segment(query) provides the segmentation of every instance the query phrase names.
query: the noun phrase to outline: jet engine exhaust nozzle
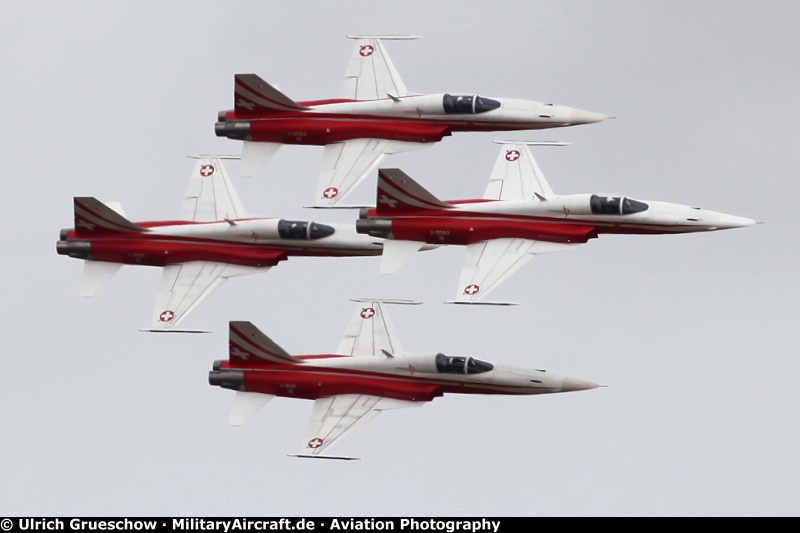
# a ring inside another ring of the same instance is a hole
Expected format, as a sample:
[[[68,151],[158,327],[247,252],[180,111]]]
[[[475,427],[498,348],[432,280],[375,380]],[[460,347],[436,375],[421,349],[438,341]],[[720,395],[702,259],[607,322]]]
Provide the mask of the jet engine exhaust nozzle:
[[[356,232],[362,234],[367,234],[373,237],[384,238],[392,238],[392,220],[360,219],[356,221]]]
[[[238,370],[213,370],[209,372],[209,384],[215,386],[236,391],[243,391],[243,372]]]
[[[66,255],[74,258],[83,259],[89,258],[91,254],[91,243],[84,241],[68,241],[62,240],[57,242],[56,247],[58,255]]]
[[[215,123],[215,134],[219,137],[225,137],[236,140],[249,140],[251,137],[251,128],[249,122],[232,122],[223,121]]]

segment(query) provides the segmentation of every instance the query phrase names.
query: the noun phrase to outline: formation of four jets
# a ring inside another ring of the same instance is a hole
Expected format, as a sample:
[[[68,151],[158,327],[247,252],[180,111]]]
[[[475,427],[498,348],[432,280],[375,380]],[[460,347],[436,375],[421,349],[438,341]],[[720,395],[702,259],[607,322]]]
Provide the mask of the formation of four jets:
[[[380,272],[393,273],[418,251],[445,245],[463,245],[468,249],[453,303],[496,303],[483,298],[536,254],[572,248],[604,233],[651,234],[697,232],[749,226],[753,220],[677,204],[597,194],[555,195],[532,155],[528,146],[549,143],[504,141],[482,198],[442,201],[399,169],[379,169],[375,208],[363,208],[355,226],[253,216],[245,211],[219,156],[197,158],[178,220],[132,222],[117,204],[105,204],[92,197],[74,197],[74,228],[61,230],[57,253],[85,260],[81,296],[92,296],[125,264],[157,266],[164,270],[149,331],[172,332],[200,331],[181,327],[181,322],[227,278],[265,271],[293,255],[333,257],[382,255]],[[392,37],[360,36],[353,50],[340,99],[295,102],[254,74],[235,75],[234,110],[219,112],[215,134],[243,141],[241,174],[253,175],[282,144],[324,145],[324,156],[315,199],[316,207],[336,206],[391,154],[425,147],[456,131],[495,131],[551,128],[598,122],[608,117],[598,113],[531,101],[446,93],[426,95],[408,93],[381,42]],[[383,410],[418,405],[448,392],[491,394],[540,394],[595,388],[593,383],[534,370],[518,369],[463,356],[411,355],[402,350],[382,305],[412,301],[361,300],[335,354],[291,356],[249,322],[230,322],[230,359],[216,362],[209,376],[210,384],[238,391],[229,423],[240,424],[275,395],[315,400],[313,414],[299,457],[349,458],[321,452]]]

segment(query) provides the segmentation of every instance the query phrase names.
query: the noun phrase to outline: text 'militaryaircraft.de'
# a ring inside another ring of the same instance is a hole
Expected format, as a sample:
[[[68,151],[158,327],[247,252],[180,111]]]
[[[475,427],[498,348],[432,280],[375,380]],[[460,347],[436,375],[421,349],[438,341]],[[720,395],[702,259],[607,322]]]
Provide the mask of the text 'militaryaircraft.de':
[[[555,195],[528,148],[530,144],[564,144],[555,143],[498,141],[502,146],[482,199],[441,201],[399,169],[380,169],[375,209],[363,209],[356,226],[358,232],[388,239],[384,244],[381,273],[393,273],[426,243],[466,245],[467,255],[460,276],[455,303],[504,303],[480,301],[536,254],[569,249],[604,234],[669,234],[710,231],[751,226],[755,220],[683,205],[654,201],[640,201],[629,197],[591,194]]]
[[[314,400],[313,412],[298,457],[338,459],[355,458],[322,453],[384,410],[418,406],[448,393],[498,395],[532,395],[596,389],[597,384],[548,372],[495,363],[465,356],[450,356],[442,353],[406,354],[382,305],[386,303],[420,303],[404,300],[356,300],[358,305],[335,354],[292,356],[249,322],[232,320],[229,325],[229,359],[215,362],[209,376],[209,384],[237,391],[229,421],[230,425],[241,425],[275,396]]]
[[[351,225],[329,225],[306,221],[256,217],[246,213],[222,163],[223,157],[200,157],[196,161],[178,220],[130,222],[117,204],[105,204],[92,197],[74,197],[74,228],[61,230],[57,253],[85,260],[81,296],[92,296],[125,264],[164,267],[151,328],[145,331],[199,331],[177,328],[182,320],[226,280],[231,277],[264,272],[291,256],[372,256],[381,254],[382,239],[357,234]]]
[[[562,106],[518,99],[488,97],[471,94],[417,94],[408,91],[383,46],[383,39],[416,39],[412,36],[350,36],[357,41],[348,65],[340,98],[295,102],[255,74],[236,74],[234,80],[234,110],[219,111],[215,129],[217,136],[243,141],[241,175],[254,175],[283,144],[325,145],[323,163],[315,198],[315,206],[332,206],[338,203],[391,154],[413,150],[429,146],[454,132],[528,130],[570,126],[598,122],[609,118],[603,114]]]

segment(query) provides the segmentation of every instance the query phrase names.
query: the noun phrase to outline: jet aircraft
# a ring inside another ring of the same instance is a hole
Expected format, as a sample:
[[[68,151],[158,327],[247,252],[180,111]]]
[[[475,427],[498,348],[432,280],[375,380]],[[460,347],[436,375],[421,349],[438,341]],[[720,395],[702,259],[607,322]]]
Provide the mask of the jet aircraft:
[[[391,154],[427,147],[454,132],[528,130],[570,126],[598,122],[609,118],[603,114],[567,107],[525,100],[482,96],[473,94],[416,94],[407,90],[384,47],[384,39],[417,39],[413,36],[348,36],[356,41],[346,72],[340,98],[296,102],[255,74],[236,74],[234,80],[234,110],[219,111],[215,129],[217,136],[243,141],[241,175],[254,175],[283,144],[325,145],[323,162],[315,199],[316,207],[336,205]]]
[[[237,391],[229,421],[230,425],[241,425],[275,396],[315,400],[311,418],[297,457],[340,459],[357,459],[349,456],[322,454],[342,439],[383,411],[421,405],[447,393],[476,394],[533,395],[593,389],[599,385],[588,381],[560,376],[545,371],[500,364],[466,356],[452,356],[441,353],[409,354],[404,351],[383,307],[384,303],[419,304],[413,301],[361,299],[356,308],[335,354],[291,355],[249,322],[233,321],[229,323],[229,359],[215,361],[209,375],[210,385]]]
[[[461,272],[455,301],[450,303],[486,303],[501,304],[509,302],[482,302],[483,298],[537,254],[573,248],[603,234],[665,234],[709,231],[743,227],[755,224],[753,220],[688,206],[656,201],[640,201],[629,197],[591,194],[555,195],[529,150],[528,145],[560,143],[522,142],[499,141],[502,147],[490,176],[483,198],[443,202],[399,169],[380,169],[375,209],[362,209],[356,228],[359,233],[385,238],[381,268],[381,273],[394,273],[424,244],[450,244],[467,246],[467,256]]]
[[[151,328],[145,331],[198,331],[178,328],[180,322],[229,277],[265,272],[290,256],[372,256],[381,254],[382,239],[357,234],[351,225],[329,225],[308,221],[255,217],[246,213],[222,163],[223,157],[200,157],[196,161],[178,220],[130,222],[117,204],[105,204],[92,197],[74,197],[74,228],[61,230],[57,253],[85,260],[81,296],[92,296],[125,264],[164,267]]]

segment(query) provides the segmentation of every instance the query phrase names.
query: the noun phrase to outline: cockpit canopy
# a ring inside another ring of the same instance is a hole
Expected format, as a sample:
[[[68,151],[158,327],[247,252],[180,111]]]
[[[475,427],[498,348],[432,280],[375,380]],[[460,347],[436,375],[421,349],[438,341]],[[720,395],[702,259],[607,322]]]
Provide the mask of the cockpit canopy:
[[[500,107],[500,102],[492,99],[476,95],[458,95],[444,94],[443,99],[443,107],[446,114],[475,114],[487,112]]]
[[[590,205],[592,213],[602,215],[606,214],[617,215],[626,215],[641,212],[646,210],[650,207],[646,203],[626,197],[616,197],[592,195],[590,199]]]
[[[331,235],[335,232],[334,228],[330,226],[309,221],[293,221],[282,219],[278,223],[278,232],[281,238],[290,239],[295,239],[310,240],[319,239]]]
[[[494,369],[493,365],[487,362],[470,357],[456,356],[447,356],[442,353],[437,353],[435,360],[437,370],[442,373],[457,374],[476,374],[486,372]]]

